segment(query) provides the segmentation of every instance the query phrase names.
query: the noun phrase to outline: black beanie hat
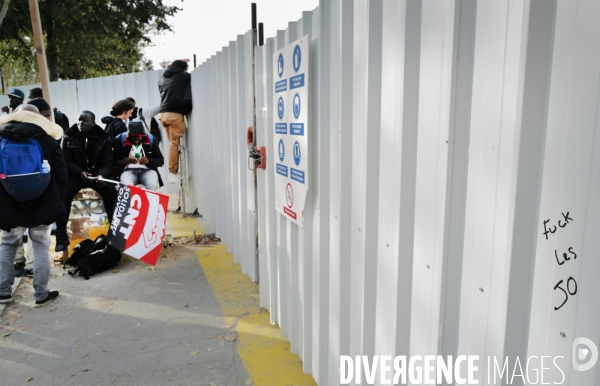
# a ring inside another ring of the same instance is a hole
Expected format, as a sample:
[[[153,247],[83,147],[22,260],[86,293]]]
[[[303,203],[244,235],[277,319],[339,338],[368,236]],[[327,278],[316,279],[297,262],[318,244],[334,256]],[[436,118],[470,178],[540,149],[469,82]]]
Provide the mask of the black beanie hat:
[[[28,104],[36,106],[40,112],[43,111],[47,110],[51,110],[51,108],[49,104],[42,98],[37,98],[29,101]]]
[[[129,127],[128,134],[131,135],[146,135],[146,133],[143,125],[141,122],[133,121],[129,123]]]

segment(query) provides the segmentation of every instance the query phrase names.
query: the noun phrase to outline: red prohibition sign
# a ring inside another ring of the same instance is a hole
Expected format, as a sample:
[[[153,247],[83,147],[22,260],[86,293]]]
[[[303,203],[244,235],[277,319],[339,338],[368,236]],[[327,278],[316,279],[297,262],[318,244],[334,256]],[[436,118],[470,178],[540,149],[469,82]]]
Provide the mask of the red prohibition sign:
[[[293,189],[290,183],[288,183],[286,187],[286,202],[289,208],[292,208],[294,199],[293,194]]]

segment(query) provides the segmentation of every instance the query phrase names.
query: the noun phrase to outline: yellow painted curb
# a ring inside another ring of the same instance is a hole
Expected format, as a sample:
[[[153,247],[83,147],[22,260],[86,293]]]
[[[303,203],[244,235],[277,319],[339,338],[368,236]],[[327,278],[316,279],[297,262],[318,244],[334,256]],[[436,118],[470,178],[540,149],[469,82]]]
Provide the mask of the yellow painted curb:
[[[241,266],[233,262],[233,256],[226,253],[226,247],[221,245],[197,249],[197,255],[215,297],[223,312],[227,328],[235,327],[238,335],[238,342],[237,347],[238,353],[254,386],[284,386],[288,385],[301,386],[317,385],[311,375],[303,374],[301,358],[296,354],[291,353],[289,342],[281,336],[279,327],[269,324],[269,312],[260,308],[258,286],[251,281],[249,277],[241,272]]]
[[[168,213],[167,216],[167,225],[166,234],[168,234],[172,237],[189,237],[193,236],[193,232],[195,229],[197,236],[205,233],[204,229],[201,223],[198,218],[193,217],[189,217],[183,218],[180,214]]]

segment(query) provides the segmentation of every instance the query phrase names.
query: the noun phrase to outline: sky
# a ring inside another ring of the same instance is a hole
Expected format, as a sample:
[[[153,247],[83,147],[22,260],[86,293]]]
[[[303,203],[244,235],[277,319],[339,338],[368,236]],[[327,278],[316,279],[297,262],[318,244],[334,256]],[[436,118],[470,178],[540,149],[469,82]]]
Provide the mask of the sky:
[[[171,61],[175,59],[190,59],[193,66],[193,55],[196,54],[198,65],[226,46],[240,34],[244,34],[251,29],[251,2],[257,3],[258,23],[264,23],[265,40],[270,37],[275,37],[277,30],[287,29],[288,21],[296,21],[300,19],[303,11],[311,11],[318,6],[320,0],[222,0],[218,1],[210,0],[165,0],[165,4],[178,6],[183,9],[168,20],[174,32],[152,37],[153,46],[145,49],[145,57],[153,61],[155,70],[160,68],[159,63],[164,60]]]

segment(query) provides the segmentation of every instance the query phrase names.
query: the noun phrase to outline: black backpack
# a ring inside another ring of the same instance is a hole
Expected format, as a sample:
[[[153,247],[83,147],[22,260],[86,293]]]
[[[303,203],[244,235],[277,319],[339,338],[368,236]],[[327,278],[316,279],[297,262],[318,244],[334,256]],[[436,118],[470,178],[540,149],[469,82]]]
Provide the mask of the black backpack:
[[[88,280],[90,276],[110,269],[116,266],[121,261],[121,252],[117,249],[108,244],[106,235],[99,235],[95,241],[85,240],[76,246],[73,254],[67,263],[73,266],[77,265],[77,269],[68,273],[73,276],[78,274]]]
[[[88,239],[82,241],[75,246],[72,254],[62,267],[65,269],[65,265],[68,265],[72,267],[77,267],[79,262],[82,257],[86,255],[90,252],[93,245],[95,241]]]

